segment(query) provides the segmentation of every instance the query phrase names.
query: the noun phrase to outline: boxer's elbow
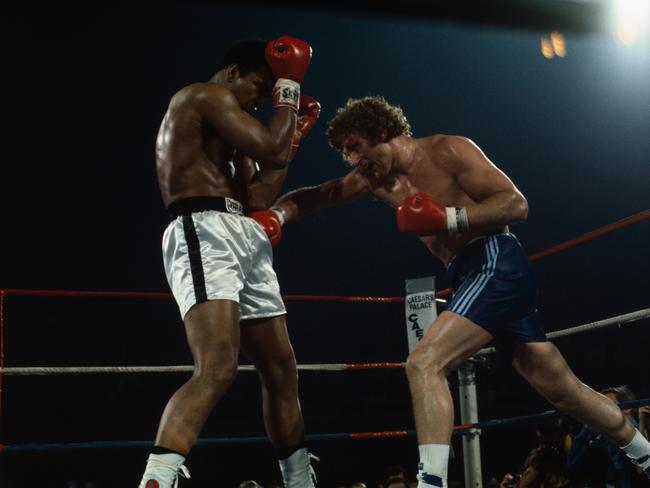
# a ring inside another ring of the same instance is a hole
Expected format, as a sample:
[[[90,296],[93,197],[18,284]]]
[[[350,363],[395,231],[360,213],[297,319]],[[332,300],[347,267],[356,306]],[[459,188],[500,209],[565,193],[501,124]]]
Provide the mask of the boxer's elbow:
[[[249,150],[247,154],[255,161],[256,161],[260,169],[272,170],[285,169],[288,165],[288,159],[289,151],[285,144],[280,144],[279,141],[267,140],[259,140],[253,149]]]
[[[263,166],[268,169],[285,169],[289,163],[289,148],[285,144],[273,143],[267,147],[263,157],[260,158]]]
[[[283,169],[287,168],[288,164],[288,156],[286,151],[279,153],[272,153],[268,154],[261,158],[259,158],[258,162],[262,168],[266,169],[275,170]]]
[[[277,189],[267,188],[257,188],[249,193],[248,203],[248,207],[249,211],[256,211],[269,209],[272,205],[274,200],[277,195]]]
[[[510,201],[510,206],[512,214],[512,222],[522,222],[527,220],[529,208],[528,207],[528,203],[525,197],[519,192],[515,192],[511,194]]]

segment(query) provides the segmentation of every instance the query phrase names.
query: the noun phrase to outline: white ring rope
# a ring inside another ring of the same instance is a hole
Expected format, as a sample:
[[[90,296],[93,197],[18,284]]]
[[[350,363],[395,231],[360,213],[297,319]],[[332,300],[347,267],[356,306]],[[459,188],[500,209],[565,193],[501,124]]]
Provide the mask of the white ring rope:
[[[0,375],[47,375],[70,374],[145,373],[168,373],[193,372],[195,366],[189,365],[187,366],[117,366],[95,367],[8,367],[0,368]],[[553,339],[597,329],[613,325],[623,325],[650,317],[650,307],[626,314],[549,333],[546,337]],[[296,366],[298,370],[307,371],[340,371],[354,369],[394,368],[396,363],[371,363],[366,367],[359,367],[353,363],[333,363],[331,364],[304,364]],[[483,348],[475,355],[485,355],[495,352],[495,348]],[[238,371],[256,371],[253,365],[239,365]]]
[[[0,369],[0,374],[9,375],[45,375],[68,374],[90,374],[123,373],[181,373],[194,371],[194,365],[181,365],[177,366],[115,366],[93,367],[80,366],[78,367],[7,367]],[[319,370],[336,371],[349,369],[349,364],[309,364],[296,366],[300,370]],[[256,371],[255,367],[251,365],[239,365],[237,370],[247,372]]]
[[[650,316],[650,308],[645,308],[637,311],[622,315],[565,329],[553,332],[547,334],[548,339],[553,339],[589,331],[614,325],[622,325],[644,319]],[[494,353],[497,350],[493,347],[480,349],[475,356],[480,356]]]

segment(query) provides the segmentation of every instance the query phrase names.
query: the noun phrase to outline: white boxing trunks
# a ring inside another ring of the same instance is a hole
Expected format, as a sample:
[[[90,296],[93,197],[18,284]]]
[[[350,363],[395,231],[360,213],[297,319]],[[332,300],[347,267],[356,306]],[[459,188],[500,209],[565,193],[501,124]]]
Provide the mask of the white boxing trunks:
[[[168,208],[170,222],[164,233],[162,241],[163,259],[167,279],[183,318],[193,305],[215,299],[233,300],[239,303],[240,320],[278,316],[286,313],[275,271],[272,266],[272,247],[263,229],[252,219],[242,214],[242,205],[234,199],[219,197],[193,197],[174,201]]]

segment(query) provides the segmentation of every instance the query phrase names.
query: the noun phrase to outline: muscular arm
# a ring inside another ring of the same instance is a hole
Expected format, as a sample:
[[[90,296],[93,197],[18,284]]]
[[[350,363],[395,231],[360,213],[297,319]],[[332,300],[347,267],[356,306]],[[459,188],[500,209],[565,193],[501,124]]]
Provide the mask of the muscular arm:
[[[254,160],[259,162],[261,166],[279,169],[286,167],[292,137],[295,129],[296,117],[295,111],[287,107],[279,107],[275,109],[267,127],[242,109],[233,94],[229,90],[219,85],[206,83],[192,86],[195,105],[202,119],[210,123],[225,142],[234,147],[241,153],[249,155]]]
[[[254,211],[268,209],[276,198],[285,179],[287,174],[288,166],[280,168],[263,168],[257,169],[256,164],[250,157],[237,155],[235,163],[240,174],[246,190],[246,200],[249,210]]]
[[[471,229],[477,229],[490,230],[527,219],[528,207],[526,199],[507,176],[495,166],[473,142],[465,138],[453,136],[447,136],[440,142],[445,160],[460,187],[475,203],[466,206],[469,225]]]
[[[317,186],[300,188],[287,193],[278,199],[274,206],[284,209],[286,221],[299,219],[319,210],[358,200],[370,194],[366,180],[354,170],[347,175],[343,177],[327,181]]]

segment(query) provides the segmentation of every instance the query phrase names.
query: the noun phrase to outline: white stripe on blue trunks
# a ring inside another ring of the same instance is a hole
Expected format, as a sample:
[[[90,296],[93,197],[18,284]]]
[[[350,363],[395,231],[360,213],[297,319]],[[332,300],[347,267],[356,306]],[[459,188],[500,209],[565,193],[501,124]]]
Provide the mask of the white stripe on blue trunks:
[[[486,241],[485,245],[487,257],[487,262],[483,265],[480,273],[475,277],[473,282],[463,291],[461,296],[454,307],[449,310],[459,314],[465,313],[474,302],[487,283],[489,278],[493,276],[499,251],[497,240],[495,236],[490,236]]]
[[[485,247],[486,249],[486,262],[482,267],[481,271],[474,281],[463,293],[456,308],[458,314],[466,313],[488,282],[489,278],[493,276],[496,264],[498,253],[498,245],[496,237],[492,236],[486,239]]]

